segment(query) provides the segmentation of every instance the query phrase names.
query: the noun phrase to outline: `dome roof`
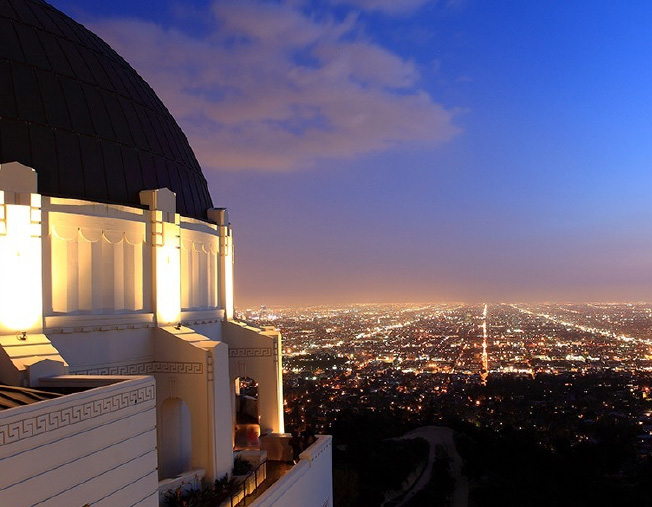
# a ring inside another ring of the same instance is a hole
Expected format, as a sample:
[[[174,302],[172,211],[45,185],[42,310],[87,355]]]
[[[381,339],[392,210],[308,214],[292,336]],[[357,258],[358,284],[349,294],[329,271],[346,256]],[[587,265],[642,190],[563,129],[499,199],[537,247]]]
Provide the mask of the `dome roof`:
[[[186,216],[204,218],[212,203],[205,178],[185,136],[169,112],[147,83],[107,44],[94,34],[45,2],[38,0],[1,0],[0,5],[0,163],[18,161],[37,170],[39,192],[44,195],[140,206],[139,191],[166,187],[177,193],[177,211]]]

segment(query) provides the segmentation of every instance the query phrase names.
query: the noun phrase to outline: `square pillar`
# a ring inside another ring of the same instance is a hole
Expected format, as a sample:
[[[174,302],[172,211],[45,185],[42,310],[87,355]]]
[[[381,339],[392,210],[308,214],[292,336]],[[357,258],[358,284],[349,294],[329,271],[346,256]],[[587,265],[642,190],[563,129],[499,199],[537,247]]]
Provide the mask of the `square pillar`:
[[[218,225],[219,239],[218,281],[219,287],[218,291],[220,308],[224,310],[226,320],[233,320],[234,316],[234,271],[233,232],[231,224],[229,222],[228,212],[226,208],[216,208],[208,210],[208,218]]]
[[[0,289],[0,334],[38,333],[42,331],[43,312],[42,294],[43,288],[42,269],[41,220],[41,196],[37,192],[36,171],[19,163],[14,162],[0,165],[0,279],[3,285]]]
[[[181,275],[180,252],[180,218],[176,211],[176,195],[166,188],[161,189],[141,191],[140,196],[141,202],[149,206],[151,215],[152,273],[154,304],[157,322],[160,327],[179,322],[181,311]]]

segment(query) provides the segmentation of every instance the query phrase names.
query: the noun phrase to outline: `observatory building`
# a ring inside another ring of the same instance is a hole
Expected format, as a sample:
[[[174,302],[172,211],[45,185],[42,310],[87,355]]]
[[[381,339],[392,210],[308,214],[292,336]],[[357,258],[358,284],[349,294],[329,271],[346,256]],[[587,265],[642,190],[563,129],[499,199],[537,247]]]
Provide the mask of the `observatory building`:
[[[293,459],[284,430],[280,333],[271,328],[257,329],[235,320],[233,296],[233,235],[226,208],[214,207],[204,176],[183,132],[149,85],[99,37],[48,4],[38,0],[3,0],[0,4],[0,506],[157,506],[167,491],[207,484],[232,473],[236,453],[254,469],[225,505],[235,504],[248,494],[247,506],[332,506],[331,438],[322,435],[302,453],[296,465],[275,466]],[[256,396],[243,395],[241,381],[258,390]]]

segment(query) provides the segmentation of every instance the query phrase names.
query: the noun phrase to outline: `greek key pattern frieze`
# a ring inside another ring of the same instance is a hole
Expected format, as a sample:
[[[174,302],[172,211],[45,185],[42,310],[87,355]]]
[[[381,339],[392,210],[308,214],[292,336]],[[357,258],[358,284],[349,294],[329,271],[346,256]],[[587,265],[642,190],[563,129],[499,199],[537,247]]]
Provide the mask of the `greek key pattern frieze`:
[[[188,374],[203,374],[204,371],[203,364],[199,362],[161,362],[157,361],[153,363],[153,373],[165,373]]]
[[[128,364],[102,367],[85,370],[78,370],[70,373],[78,375],[149,375],[157,373],[192,374],[203,374],[204,369],[202,363],[198,362],[173,362],[155,361],[153,362]]]
[[[102,399],[96,399],[72,406],[67,407],[47,413],[25,418],[8,424],[0,425],[0,445],[10,444],[48,432],[56,430],[108,414],[113,413],[144,402],[155,400],[155,388],[150,385],[126,392],[118,393]]]
[[[148,362],[146,363],[137,363],[124,365],[120,365],[101,367],[84,370],[79,370],[71,372],[71,374],[80,375],[145,375],[154,373],[153,362]]]
[[[267,357],[271,357],[276,354],[274,348],[229,348],[229,357],[234,358]]]

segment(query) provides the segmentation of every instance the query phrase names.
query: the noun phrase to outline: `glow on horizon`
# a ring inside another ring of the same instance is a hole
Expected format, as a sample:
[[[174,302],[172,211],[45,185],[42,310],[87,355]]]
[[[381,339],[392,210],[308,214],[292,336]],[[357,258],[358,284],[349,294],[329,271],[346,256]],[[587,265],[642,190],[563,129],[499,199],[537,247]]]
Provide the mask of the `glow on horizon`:
[[[652,235],[646,234],[652,211],[648,190],[652,185],[650,129],[652,69],[647,60],[652,48],[652,3],[576,2],[446,2],[422,0],[407,3],[346,0],[331,2],[189,0],[182,5],[165,1],[154,11],[146,1],[53,0],[56,6],[80,20],[114,46],[154,88],[185,131],[198,156],[217,205],[229,208],[237,233],[238,260],[234,279],[237,305],[371,301],[631,301],[652,299]]]

